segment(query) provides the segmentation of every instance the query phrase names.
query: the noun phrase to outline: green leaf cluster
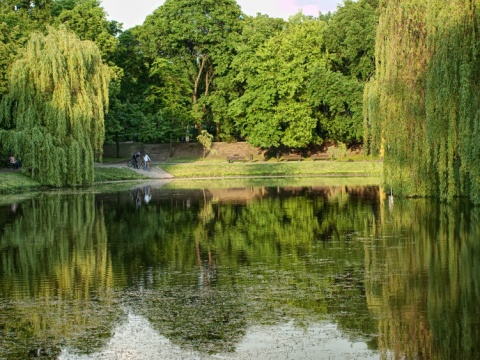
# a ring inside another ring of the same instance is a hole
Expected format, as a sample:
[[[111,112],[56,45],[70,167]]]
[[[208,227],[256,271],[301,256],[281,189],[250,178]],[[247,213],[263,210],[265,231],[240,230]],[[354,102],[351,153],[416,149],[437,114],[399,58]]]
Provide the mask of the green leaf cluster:
[[[61,11],[55,19],[54,23],[58,26],[62,24],[78,36],[83,40],[90,40],[96,43],[100,50],[103,58],[107,59],[112,56],[117,44],[118,40],[115,36],[119,30],[116,26],[111,27],[111,22],[107,21],[105,11],[100,6],[100,1],[96,0],[83,0],[78,2],[71,8],[67,7]]]

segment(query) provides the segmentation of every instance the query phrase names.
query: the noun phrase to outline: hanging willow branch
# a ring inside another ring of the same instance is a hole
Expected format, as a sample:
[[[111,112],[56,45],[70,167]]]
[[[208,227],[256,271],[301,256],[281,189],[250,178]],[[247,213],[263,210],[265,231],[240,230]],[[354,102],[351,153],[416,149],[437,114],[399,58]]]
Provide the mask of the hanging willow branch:
[[[93,182],[94,156],[101,157],[104,138],[104,117],[108,104],[109,69],[102,61],[100,52],[94,43],[80,40],[64,28],[56,29],[50,28],[47,36],[35,32],[28,42],[24,56],[13,65],[9,80],[9,92],[2,101],[0,112],[0,123],[5,130],[0,132],[0,138],[22,161],[24,166],[34,179],[45,185],[55,186],[74,185],[87,185]]]
[[[448,201],[460,196],[468,197],[475,203],[480,203],[480,147],[478,143],[480,127],[480,74],[479,59],[480,39],[478,35],[480,0],[382,0],[380,21],[376,41],[376,59],[377,63],[375,79],[366,87],[364,98],[365,112],[365,136],[373,153],[384,151],[384,163],[385,185],[398,194],[428,196],[435,196]]]

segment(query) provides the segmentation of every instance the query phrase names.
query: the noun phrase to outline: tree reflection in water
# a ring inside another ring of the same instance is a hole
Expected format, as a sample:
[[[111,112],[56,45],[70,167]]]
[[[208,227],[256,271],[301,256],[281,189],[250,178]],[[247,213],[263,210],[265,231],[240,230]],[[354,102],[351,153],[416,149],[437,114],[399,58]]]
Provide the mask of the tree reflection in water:
[[[12,213],[10,204],[0,207],[0,329],[1,341],[0,358],[23,359],[29,351],[39,351],[50,357],[79,358],[79,354],[90,354],[90,358],[111,351],[129,351],[133,354],[148,354],[145,343],[158,344],[152,358],[183,358],[190,353],[205,359],[216,354],[237,359],[258,355],[282,358],[282,353],[303,358],[318,358],[319,354],[359,356],[443,359],[456,354],[473,360],[480,339],[478,323],[479,278],[478,210],[456,205],[441,205],[424,200],[396,201],[391,209],[387,197],[376,187],[251,187],[175,190],[142,187],[133,191],[111,193],[45,194],[23,202]],[[141,206],[131,199],[133,193],[141,195]],[[137,329],[142,336],[128,333]],[[146,203],[145,194],[152,196]]]

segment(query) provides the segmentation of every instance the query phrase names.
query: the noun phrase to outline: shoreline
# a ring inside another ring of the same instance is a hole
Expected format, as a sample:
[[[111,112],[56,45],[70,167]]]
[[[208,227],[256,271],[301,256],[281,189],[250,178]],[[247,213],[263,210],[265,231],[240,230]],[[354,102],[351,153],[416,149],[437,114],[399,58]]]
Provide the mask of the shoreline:
[[[166,180],[188,181],[223,180],[242,180],[295,179],[322,178],[326,179],[343,178],[365,178],[376,179],[380,185],[382,163],[377,161],[358,161],[344,162],[340,161],[304,162],[237,163],[215,162],[207,163],[201,161],[186,163],[153,163],[151,172],[140,169],[130,169],[124,163],[112,164],[95,164],[95,181],[89,188],[118,183]],[[22,171],[0,170],[0,193],[7,194],[55,189],[41,185],[22,173]],[[74,189],[83,187],[66,187],[62,189]]]

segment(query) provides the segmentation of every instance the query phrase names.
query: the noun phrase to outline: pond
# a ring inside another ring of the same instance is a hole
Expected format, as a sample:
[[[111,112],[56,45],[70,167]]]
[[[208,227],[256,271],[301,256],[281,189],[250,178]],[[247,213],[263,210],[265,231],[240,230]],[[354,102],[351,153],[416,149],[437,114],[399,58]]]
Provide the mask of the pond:
[[[229,359],[477,359],[480,346],[480,210],[461,203],[445,205],[426,199],[390,200],[376,185],[347,185],[327,186],[313,182],[310,186],[250,185],[218,186],[213,182],[202,187],[180,186],[178,182],[145,184],[102,191],[47,192],[19,198],[3,197],[0,203],[0,359]]]

